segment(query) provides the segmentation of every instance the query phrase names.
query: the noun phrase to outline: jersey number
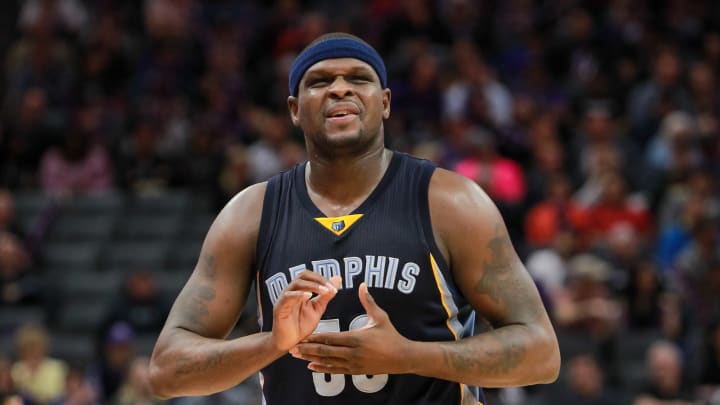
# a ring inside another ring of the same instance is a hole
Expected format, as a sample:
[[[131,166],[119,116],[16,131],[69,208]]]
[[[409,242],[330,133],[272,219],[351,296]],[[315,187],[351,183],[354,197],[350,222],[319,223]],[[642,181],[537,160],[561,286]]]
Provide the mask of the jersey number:
[[[312,374],[316,392],[321,396],[329,397],[338,395],[344,390],[346,381],[344,374],[329,374],[314,372]],[[366,393],[373,393],[379,391],[386,385],[388,378],[388,374],[380,374],[378,375],[352,375],[352,381],[354,386],[360,391]],[[340,332],[339,319],[329,319],[327,320],[321,320],[314,333]],[[367,324],[368,319],[368,315],[359,315],[349,324],[349,330],[353,330],[361,328]]]

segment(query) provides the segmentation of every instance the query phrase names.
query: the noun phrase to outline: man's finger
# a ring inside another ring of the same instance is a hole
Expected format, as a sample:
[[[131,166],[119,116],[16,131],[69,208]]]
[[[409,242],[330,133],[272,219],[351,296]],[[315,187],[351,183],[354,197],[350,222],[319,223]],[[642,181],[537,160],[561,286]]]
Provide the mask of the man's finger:
[[[306,343],[312,343],[333,346],[355,347],[359,346],[359,338],[352,332],[335,332],[331,333],[322,333],[312,334],[303,339],[299,345]]]
[[[368,290],[366,282],[360,284],[358,291],[359,299],[367,314],[369,319],[368,320],[367,325],[372,325],[378,323],[378,321],[386,316],[385,311],[381,308],[378,305]]]

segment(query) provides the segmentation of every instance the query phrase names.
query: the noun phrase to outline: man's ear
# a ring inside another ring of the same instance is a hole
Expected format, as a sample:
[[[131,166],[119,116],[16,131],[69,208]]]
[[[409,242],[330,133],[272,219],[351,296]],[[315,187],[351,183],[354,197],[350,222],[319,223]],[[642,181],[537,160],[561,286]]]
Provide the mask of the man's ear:
[[[287,100],[290,117],[293,125],[297,127],[298,125],[299,127],[298,108],[298,102],[297,97],[291,96],[289,96]]]
[[[383,118],[387,120],[390,116],[391,92],[389,88],[387,88],[383,90]]]

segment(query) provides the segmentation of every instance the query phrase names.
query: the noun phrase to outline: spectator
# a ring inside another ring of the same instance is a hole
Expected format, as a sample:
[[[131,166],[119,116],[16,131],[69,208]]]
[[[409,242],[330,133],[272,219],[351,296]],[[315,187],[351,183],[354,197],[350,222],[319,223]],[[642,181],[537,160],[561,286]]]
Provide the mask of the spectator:
[[[698,222],[692,230],[693,239],[679,255],[675,263],[675,273],[670,275],[674,279],[676,287],[681,291],[683,299],[690,303],[694,309],[693,314],[695,322],[704,326],[715,316],[720,315],[720,240],[718,240],[718,228],[716,220],[706,219]]]
[[[493,135],[486,130],[478,127],[472,127],[467,130],[466,139],[469,145],[468,156],[455,166],[453,170],[477,182],[488,194],[503,213],[512,236],[517,236],[521,227],[521,221],[514,222],[511,218],[519,218],[526,191],[524,172],[521,166],[514,161],[499,155]]]
[[[158,288],[156,275],[148,271],[137,270],[129,273],[115,300],[110,303],[101,331],[103,337],[112,337],[114,328],[119,328],[119,322],[125,323],[136,333],[159,334],[170,307],[168,300]]]
[[[24,3],[19,15],[19,25],[26,29],[38,23],[39,20],[47,20],[54,31],[59,33],[80,34],[88,20],[88,14],[82,2],[75,0],[60,0],[56,1],[36,0],[29,0]]]
[[[110,326],[105,335],[100,348],[97,360],[91,371],[91,378],[99,390],[100,403],[110,403],[117,393],[130,367],[135,351],[135,333],[129,325],[125,322],[119,321]]]
[[[648,134],[652,134],[664,116],[671,111],[678,110],[686,112],[692,112],[692,100],[689,93],[682,82],[682,62],[676,49],[668,46],[660,48],[652,61],[651,68],[653,74],[651,78],[633,88],[628,101],[628,117],[635,137],[639,144],[643,145],[647,142]]]
[[[552,190],[551,179],[559,177],[564,177],[567,184],[567,193],[569,198],[572,191],[572,179],[567,175],[568,167],[566,163],[565,152],[564,148],[557,138],[554,136],[548,139],[536,142],[530,153],[532,158],[527,173],[527,181],[528,189],[527,196],[525,200],[526,206],[530,207],[547,198],[551,198]]]
[[[45,303],[44,285],[43,280],[34,267],[29,254],[18,238],[7,232],[0,231],[0,304],[5,307],[10,307],[24,305],[41,305]]]
[[[57,115],[49,109],[46,91],[41,88],[35,86],[27,89],[19,96],[19,100],[12,101],[12,105],[17,107],[8,112],[8,117],[4,120],[2,142],[0,142],[0,169],[0,179],[4,186],[16,188],[32,188],[37,187],[37,171],[40,159],[45,150],[56,142],[61,123],[57,121]]]
[[[149,381],[149,359],[146,357],[137,357],[132,360],[127,375],[117,393],[115,400],[113,401],[115,405],[150,405],[161,404],[165,402],[154,397],[152,393]]]
[[[47,150],[42,157],[40,167],[40,181],[43,191],[51,195],[66,196],[97,194],[109,191],[113,184],[112,163],[105,147],[97,141],[85,126],[81,124],[66,135],[60,147],[53,147]]]
[[[597,202],[590,206],[587,212],[589,220],[582,232],[584,237],[591,241],[592,245],[601,246],[606,244],[610,231],[616,226],[623,223],[628,224],[634,232],[642,238],[649,236],[652,229],[652,219],[643,198],[629,193],[628,186],[625,180],[616,172],[609,172],[602,178],[601,193]]]
[[[638,152],[635,146],[625,135],[614,114],[612,106],[606,100],[595,100],[587,102],[583,109],[577,132],[573,136],[572,142],[569,166],[579,168],[581,172],[587,176],[595,175],[593,164],[597,164],[593,160],[598,159],[597,154],[611,149],[615,159],[614,168],[622,173],[631,185],[638,179],[644,179],[643,173],[644,169],[636,159]]]
[[[290,138],[290,128],[287,121],[267,110],[259,109],[249,113],[250,127],[259,135],[259,139],[247,147],[250,173],[253,182],[263,181],[285,169],[290,167],[304,159],[304,153],[301,146]]]
[[[633,405],[660,404],[664,401],[678,405],[691,404],[697,404],[694,400],[694,396],[688,382],[685,378],[683,361],[681,353],[677,346],[667,341],[657,341],[648,348],[646,359],[646,368],[648,375],[648,380],[635,399]]]
[[[160,154],[158,142],[158,133],[160,129],[159,124],[144,118],[134,126],[131,138],[126,140],[121,146],[120,155],[117,160],[117,172],[119,176],[119,182],[121,186],[135,193],[156,193],[165,191],[175,183],[175,172],[174,163]]]
[[[696,122],[689,114],[682,111],[673,111],[664,117],[657,135],[651,139],[647,149],[647,158],[649,165],[663,177],[665,183],[671,185],[686,178],[691,170],[699,166],[702,162],[702,154],[699,147]]]
[[[10,359],[0,354],[0,398],[4,398],[12,395],[16,395],[17,390],[16,390],[11,371],[12,369],[12,363]]]
[[[563,175],[555,175],[546,179],[547,185],[546,198],[529,209],[525,217],[525,238],[530,246],[536,248],[548,246],[555,241],[559,234],[565,232],[574,234],[587,226],[587,222],[590,220],[585,210],[573,201],[571,197],[571,186],[567,177]]]
[[[221,195],[220,196],[216,206],[221,208],[231,198],[237,193],[252,183],[250,172],[248,152],[242,145],[233,145],[225,152],[226,156],[218,180]]]
[[[393,89],[393,120],[401,120],[409,138],[410,145],[423,140],[428,140],[436,138],[438,133],[441,114],[442,92],[439,78],[440,70],[438,58],[428,50],[423,50],[414,55],[407,77],[390,84]]]
[[[679,213],[671,220],[673,222],[668,221],[660,230],[658,238],[657,255],[657,259],[661,272],[664,274],[668,273],[680,254],[692,241],[692,230],[697,227],[700,221],[707,220],[713,217],[708,212],[707,205],[701,196],[696,194],[688,197],[684,202]]]
[[[627,400],[621,392],[612,392],[606,385],[601,367],[595,358],[590,354],[579,354],[568,359],[566,364],[568,385],[567,389],[562,391],[558,399],[553,399],[553,403],[564,404],[605,405],[615,405],[623,403]]]
[[[601,259],[589,254],[580,254],[571,259],[569,266],[569,277],[565,288],[557,293],[553,298],[553,314],[558,326],[563,328],[582,331],[597,340],[606,340],[617,333],[621,318],[621,308],[620,303],[612,294],[607,284],[611,273],[609,265]]]
[[[71,368],[67,375],[65,383],[65,395],[61,398],[51,403],[51,405],[100,405],[94,388],[86,377],[82,370],[75,368]]]
[[[654,330],[659,331],[662,327],[662,322],[661,318],[664,314],[663,309],[663,301],[665,293],[665,287],[657,272],[654,264],[650,261],[643,261],[633,268],[630,274],[629,281],[624,294],[626,301],[625,305],[627,322],[630,331]]]
[[[68,368],[64,361],[48,357],[49,341],[50,337],[43,326],[29,324],[22,327],[17,331],[16,340],[18,358],[13,365],[11,372],[14,383],[20,393],[34,403],[47,404],[62,397],[65,392],[65,384]]]
[[[570,259],[577,251],[577,246],[574,235],[569,232],[559,232],[550,246],[534,250],[527,257],[526,264],[528,271],[539,288],[540,292],[544,294],[543,298],[547,307],[552,307],[552,298],[557,294],[562,292],[566,284],[568,276],[568,263]]]

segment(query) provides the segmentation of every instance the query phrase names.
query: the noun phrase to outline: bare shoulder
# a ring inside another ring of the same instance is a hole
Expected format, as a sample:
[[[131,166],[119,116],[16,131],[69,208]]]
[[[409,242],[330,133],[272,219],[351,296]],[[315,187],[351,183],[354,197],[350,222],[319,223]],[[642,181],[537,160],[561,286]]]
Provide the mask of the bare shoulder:
[[[216,234],[238,240],[250,238],[255,240],[259,229],[265,193],[268,183],[264,182],[252,185],[241,191],[231,198],[215,219],[208,233],[208,237],[212,236]]]
[[[434,172],[430,182],[429,193],[429,202],[433,226],[443,239],[453,233],[462,233],[462,228],[469,227],[476,229],[479,223],[486,223],[490,220],[495,221],[501,219],[498,210],[490,198],[478,184],[463,176],[449,170],[438,168]]]
[[[245,223],[253,218],[248,218],[248,216],[260,216],[262,209],[267,183],[263,182],[252,185],[239,192],[230,199],[218,215],[216,222],[220,225],[232,225],[233,222],[239,221]]]

